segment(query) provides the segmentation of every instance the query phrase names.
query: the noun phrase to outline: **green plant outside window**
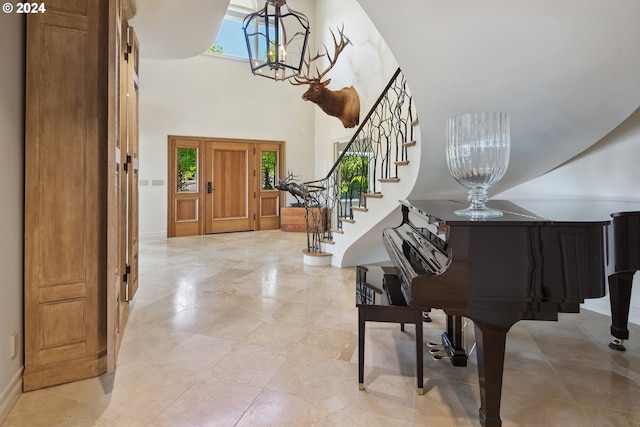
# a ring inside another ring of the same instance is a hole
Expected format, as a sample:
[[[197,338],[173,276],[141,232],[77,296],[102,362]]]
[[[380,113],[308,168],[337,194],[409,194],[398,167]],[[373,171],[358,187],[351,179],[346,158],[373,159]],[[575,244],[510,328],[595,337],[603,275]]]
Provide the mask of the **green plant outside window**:
[[[197,148],[178,148],[178,169],[177,192],[197,192],[197,183],[198,173],[197,169],[198,153]]]
[[[348,154],[343,156],[340,162],[340,190],[342,199],[350,199],[358,197],[362,193],[366,193],[369,185],[368,179],[369,173],[369,156],[365,155],[352,154]]]
[[[261,169],[262,173],[262,190],[271,190],[275,189],[278,166],[277,151],[262,151],[262,165]]]

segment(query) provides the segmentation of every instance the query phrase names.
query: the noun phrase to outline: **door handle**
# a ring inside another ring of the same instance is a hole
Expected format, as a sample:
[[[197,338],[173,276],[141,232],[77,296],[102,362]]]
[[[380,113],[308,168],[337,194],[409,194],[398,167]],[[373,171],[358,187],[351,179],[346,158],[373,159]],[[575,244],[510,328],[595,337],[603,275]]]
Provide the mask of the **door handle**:
[[[207,182],[207,193],[212,193],[212,182]]]

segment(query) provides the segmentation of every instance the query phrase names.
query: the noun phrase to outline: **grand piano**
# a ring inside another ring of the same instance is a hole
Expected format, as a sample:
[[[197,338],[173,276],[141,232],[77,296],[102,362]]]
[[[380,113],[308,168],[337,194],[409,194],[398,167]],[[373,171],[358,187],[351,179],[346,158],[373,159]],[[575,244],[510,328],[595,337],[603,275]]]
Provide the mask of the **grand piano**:
[[[614,340],[610,346],[617,350],[624,350],[623,340],[628,339],[627,325],[633,273],[640,268],[640,202],[626,202],[539,200],[511,202],[498,200],[489,202],[487,206],[504,212],[501,217],[478,221],[455,215],[454,211],[466,206],[466,202],[445,200],[402,200],[402,224],[383,230],[383,242],[398,273],[401,290],[407,305],[415,310],[443,309],[448,318],[448,330],[443,335],[443,344],[460,365],[465,356],[459,340],[459,319],[464,317],[473,320],[476,345],[481,403],[479,411],[481,424],[486,427],[501,427],[500,407],[506,337],[509,330],[519,320],[558,320],[558,313],[577,313],[584,299],[604,297],[609,280]]]

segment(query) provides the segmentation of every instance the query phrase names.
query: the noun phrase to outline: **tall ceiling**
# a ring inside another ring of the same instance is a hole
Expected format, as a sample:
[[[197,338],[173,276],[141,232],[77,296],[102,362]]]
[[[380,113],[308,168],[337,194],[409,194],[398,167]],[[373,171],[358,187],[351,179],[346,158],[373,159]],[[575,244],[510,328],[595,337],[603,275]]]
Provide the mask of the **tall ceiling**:
[[[421,147],[428,147],[422,155],[419,176],[412,197],[443,197],[467,192],[450,177],[445,161],[444,126],[447,118],[460,113],[479,111],[507,111],[511,117],[511,151],[509,168],[505,176],[492,189],[494,194],[547,173],[595,144],[629,117],[640,105],[640,0],[540,0],[530,1],[494,0],[404,0],[403,8],[413,13],[388,14],[388,0],[357,0],[379,31],[400,65],[411,88],[420,119]]]
[[[136,15],[129,23],[134,27],[141,46],[141,56],[150,59],[180,59],[196,56],[206,51],[214,43],[224,18],[227,13],[241,18],[264,7],[266,0],[134,0],[136,7]]]
[[[141,46],[141,57],[153,59],[178,59],[192,57],[203,53],[214,43],[225,15],[230,4],[230,0],[135,0],[137,13],[130,23],[135,29]],[[254,0],[233,0],[234,6],[242,8],[253,8]]]

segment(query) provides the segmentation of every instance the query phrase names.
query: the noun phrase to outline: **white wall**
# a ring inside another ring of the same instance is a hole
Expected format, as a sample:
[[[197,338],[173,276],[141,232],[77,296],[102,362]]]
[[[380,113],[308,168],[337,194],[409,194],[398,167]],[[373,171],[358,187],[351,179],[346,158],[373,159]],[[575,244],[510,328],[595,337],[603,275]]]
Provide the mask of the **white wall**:
[[[167,192],[167,135],[173,135],[276,140],[285,141],[285,168],[300,176],[300,180],[314,180],[314,157],[313,153],[314,129],[312,105],[301,100],[301,89],[286,82],[279,82],[252,75],[247,62],[208,55],[201,55],[193,58],[178,60],[151,60],[142,58],[140,62],[140,180],[162,180],[165,185],[151,186],[140,186],[140,235],[159,233],[166,236]]]
[[[338,90],[346,86],[353,86],[360,96],[361,108],[360,119],[362,121],[398,67],[396,60],[378,31],[356,0],[324,0],[316,2],[315,34],[318,39],[317,45],[325,44],[333,55],[333,41],[330,30],[337,34],[344,23],[344,33],[350,40],[352,45],[346,47],[334,67],[327,76],[331,80],[328,89]],[[337,118],[327,115],[315,106],[315,138],[316,174],[317,178],[324,178],[334,163],[334,150],[333,143],[337,141],[348,142],[358,128],[345,129]],[[321,46],[319,51],[324,52]]]
[[[0,424],[4,420],[21,392],[24,357],[22,340],[23,334],[23,268],[24,164],[24,92],[25,86],[24,51],[25,47],[24,32],[24,19],[22,15],[1,13],[0,18],[0,53],[2,57],[0,64],[0,161],[0,182],[2,182],[2,207],[0,211]],[[14,331],[18,333],[17,352],[16,357],[10,358],[10,336]]]
[[[445,120],[452,115],[476,111],[507,111],[511,116],[512,134],[511,165],[505,176],[489,193],[494,194],[530,180],[556,167],[597,142],[623,121],[637,108],[640,95],[640,0],[547,0],[525,1],[499,0],[404,0],[400,11],[392,11],[387,0],[358,0],[390,47],[411,86],[419,116],[423,149],[420,173],[413,197],[436,197],[459,196],[467,193],[449,175],[445,160],[444,135]]]
[[[640,107],[617,128],[588,150],[560,167],[540,177],[515,187],[495,196],[497,198],[511,199],[534,198],[585,199],[600,199],[626,201],[640,201]],[[640,278],[635,275],[630,312],[630,318],[633,323],[640,324]],[[601,313],[610,314],[609,297],[602,299],[585,301],[584,307]]]

